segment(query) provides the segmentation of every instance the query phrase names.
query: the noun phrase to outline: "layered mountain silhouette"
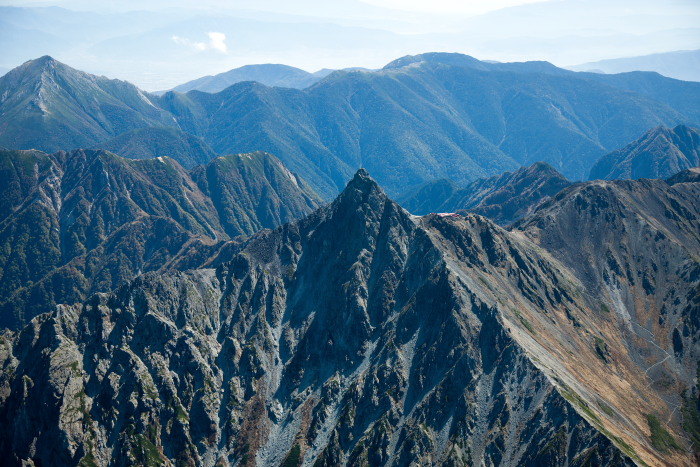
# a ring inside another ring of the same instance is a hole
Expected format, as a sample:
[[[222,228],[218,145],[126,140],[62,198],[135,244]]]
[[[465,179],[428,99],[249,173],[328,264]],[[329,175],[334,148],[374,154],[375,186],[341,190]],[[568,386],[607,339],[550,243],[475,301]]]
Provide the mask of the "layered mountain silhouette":
[[[270,87],[281,87],[303,89],[315,84],[334,70],[322,70],[313,74],[292,66],[277,64],[261,64],[259,65],[248,65],[212,76],[206,76],[177,86],[171,90],[184,93],[194,90],[212,93],[221,91],[234,84],[246,81],[255,81]]]
[[[215,94],[192,91],[185,94],[170,92],[160,97],[146,95],[126,83],[99,78],[73,70],[47,57],[32,61],[7,74],[0,82],[0,95],[8,95],[0,104],[0,145],[14,149],[65,150],[80,146],[98,147],[119,135],[146,127],[172,126],[205,142],[217,154],[264,151],[276,154],[293,171],[301,175],[325,200],[334,197],[358,167],[368,168],[392,196],[404,192],[406,188],[444,177],[461,187],[474,180],[544,160],[572,180],[586,178],[597,159],[639,137],[651,127],[700,123],[700,84],[673,80],[654,73],[630,73],[615,75],[569,72],[545,62],[509,63],[485,63],[464,55],[435,53],[402,58],[377,71],[337,71],[307,89],[273,88],[249,81],[235,84]],[[156,153],[155,149],[143,149],[142,154]]]
[[[553,196],[572,183],[547,163],[537,162],[531,166],[497,176],[473,181],[463,188],[458,188],[447,180],[438,180],[424,185],[398,198],[400,204],[414,214],[423,215],[430,213],[446,213],[468,211],[485,216],[501,225],[507,225],[529,214],[543,201]]]
[[[655,71],[665,76],[681,80],[694,81],[700,81],[700,50],[682,50],[672,52],[660,53],[643,56],[611,59],[577,65],[568,68],[575,71],[589,71],[607,73],[619,73],[635,71]]]
[[[57,303],[73,303],[96,291],[107,291],[143,272],[168,268],[173,261],[195,261],[222,242],[240,235],[248,235],[306,215],[319,205],[319,199],[309,187],[272,155],[259,153],[220,157],[189,172],[174,160],[166,157],[144,160],[129,160],[105,151],[78,150],[51,154],[35,151],[0,151],[0,246],[0,326],[16,328]]]
[[[602,157],[591,169],[590,179],[608,179],[667,178],[681,171],[700,165],[700,130],[683,125],[679,125],[672,129],[663,127],[654,128],[623,148]]]
[[[2,335],[0,414],[15,423],[0,425],[0,454],[11,466],[27,460],[44,465],[105,464],[115,458],[126,464],[265,465],[695,465],[692,443],[697,433],[699,337],[698,304],[700,285],[698,183],[653,181],[590,182],[568,186],[507,232],[480,215],[415,217],[393,202],[362,169],[334,202],[301,220],[256,235],[230,249],[217,267],[143,275],[109,294],[98,294],[79,305],[62,305],[35,319],[20,332]]]
[[[280,155],[283,161],[306,178],[324,194],[334,192],[360,164],[372,172],[391,194],[398,194],[408,186],[444,177],[462,185],[475,178],[497,174],[543,159],[572,179],[587,178],[589,168],[600,156],[635,139],[645,131],[666,121],[677,123],[700,120],[700,113],[688,103],[700,100],[700,84],[680,82],[651,74],[663,81],[650,87],[645,73],[623,78],[574,73],[540,62],[517,64],[490,64],[457,54],[429,54],[401,59],[376,72],[336,72],[305,91],[271,88],[244,82],[216,94],[189,93],[185,96],[165,94],[160,105],[173,113],[186,131],[203,136],[216,151],[225,152],[236,146],[246,150],[258,147]]]

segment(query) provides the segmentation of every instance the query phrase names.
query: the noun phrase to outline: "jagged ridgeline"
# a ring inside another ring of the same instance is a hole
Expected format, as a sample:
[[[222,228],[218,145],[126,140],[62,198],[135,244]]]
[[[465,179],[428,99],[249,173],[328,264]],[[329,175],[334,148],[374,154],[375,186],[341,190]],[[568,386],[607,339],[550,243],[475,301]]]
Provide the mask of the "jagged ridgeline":
[[[532,212],[541,202],[555,195],[572,183],[547,163],[538,162],[529,167],[521,168],[514,172],[506,172],[500,175],[484,179],[478,179],[470,183],[466,187],[458,188],[448,180],[444,179],[430,182],[407,192],[398,198],[398,202],[412,213],[422,215],[432,212],[445,212],[468,211],[485,216],[501,225],[508,225]]]
[[[97,294],[80,305],[59,307],[36,318],[19,333],[5,333],[0,344],[0,417],[14,422],[0,424],[0,456],[12,465],[33,460],[36,465],[315,465],[505,465],[512,466],[695,465],[691,440],[698,432],[697,392],[699,261],[697,183],[609,182],[573,185],[551,199],[510,232],[477,215],[413,217],[391,200],[362,169],[334,202],[303,219],[257,235],[229,250],[218,267],[144,275],[108,294]],[[592,236],[606,218],[614,230],[596,244]],[[647,216],[644,200],[654,200]]]
[[[50,309],[57,303],[75,303],[98,291],[107,291],[143,272],[168,269],[175,264],[200,264],[225,241],[241,235],[247,235],[305,216],[319,206],[319,199],[303,180],[293,174],[274,156],[263,153],[224,156],[188,171],[171,158],[162,157],[146,160],[131,160],[101,150],[81,150],[48,154],[38,151],[2,151],[0,156],[0,326],[16,329],[38,314]]]

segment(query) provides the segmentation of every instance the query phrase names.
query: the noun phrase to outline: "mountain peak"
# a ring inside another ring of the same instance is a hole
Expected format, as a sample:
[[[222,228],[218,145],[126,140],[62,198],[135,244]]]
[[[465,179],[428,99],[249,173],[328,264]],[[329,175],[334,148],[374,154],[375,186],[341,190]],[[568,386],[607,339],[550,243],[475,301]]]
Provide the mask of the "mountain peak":
[[[343,193],[347,191],[359,191],[364,193],[368,193],[372,191],[383,191],[370,175],[365,168],[359,168],[352,179],[348,183]]]
[[[55,59],[48,55],[44,55],[44,56],[25,62],[25,64],[42,67],[51,66],[55,66],[56,63],[60,63]]]
[[[20,148],[30,147],[49,152],[80,147],[92,147],[136,128],[174,126],[173,118],[157,107],[134,85],[121,81],[93,75],[73,68],[47,55],[24,63],[0,78],[0,95],[4,97],[0,102],[0,126],[3,130],[0,139],[3,145]]]
[[[57,66],[64,65],[49,55],[45,55],[36,59],[30,60],[24,63],[24,64],[17,68],[17,70],[22,70],[26,73],[32,74],[37,76],[42,75],[46,72],[50,72],[55,70]]]
[[[359,168],[356,173],[354,177],[355,178],[371,179],[371,177],[366,169],[362,168]]]
[[[341,193],[332,204],[332,210],[354,218],[358,214],[363,218],[374,218],[383,210],[386,203],[391,202],[381,187],[372,179],[367,170],[360,168]]]
[[[530,167],[531,170],[538,170],[536,171],[545,170],[549,171],[553,170],[557,170],[548,163],[543,161],[538,161],[533,163]]]
[[[471,56],[457,53],[435,52],[413,55],[408,55],[395,60],[386,65],[383,69],[396,69],[423,62],[432,63],[438,63],[450,65],[474,68],[481,68],[485,66],[481,61]]]
[[[550,164],[542,161],[539,161],[532,164],[531,166],[522,168],[515,173],[517,173],[521,171],[525,174],[539,174],[544,175],[563,180],[567,180],[557,169]]]
[[[30,62],[34,61],[33,62],[45,64],[54,64],[58,62],[56,59],[49,55],[45,55],[33,60],[28,61]]]

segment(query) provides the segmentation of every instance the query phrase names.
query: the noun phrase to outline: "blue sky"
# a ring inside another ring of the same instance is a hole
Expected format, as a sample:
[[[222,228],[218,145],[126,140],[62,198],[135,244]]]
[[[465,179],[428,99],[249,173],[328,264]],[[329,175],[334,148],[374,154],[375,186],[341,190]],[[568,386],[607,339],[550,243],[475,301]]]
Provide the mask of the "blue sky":
[[[332,1],[298,0],[293,2],[278,0],[197,0],[141,1],[34,0],[14,1],[0,0],[0,60],[0,74],[32,58],[47,54],[84,71],[128,80],[149,91],[169,88],[198,77],[254,63],[283,63],[312,71],[324,68],[362,67],[377,68],[400,56],[431,51],[461,52],[486,60],[510,61],[547,60],[561,67],[604,59],[642,55],[677,50],[700,49],[700,2],[696,0],[553,0],[541,2],[526,0],[480,0],[472,1],[430,0],[336,0]]]

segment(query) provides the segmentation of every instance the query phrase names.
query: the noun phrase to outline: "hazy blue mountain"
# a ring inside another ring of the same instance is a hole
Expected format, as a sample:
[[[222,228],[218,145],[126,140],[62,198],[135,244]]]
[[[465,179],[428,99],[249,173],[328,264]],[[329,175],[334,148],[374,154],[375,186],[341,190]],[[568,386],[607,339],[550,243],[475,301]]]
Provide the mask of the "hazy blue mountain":
[[[190,80],[224,71],[222,65],[230,60],[237,64],[259,63],[263,56],[268,63],[284,63],[310,70],[320,67],[341,68],[354,64],[378,67],[396,57],[419,50],[448,50],[469,51],[479,57],[501,60],[511,57],[548,60],[562,64],[582,63],[615,53],[621,56],[641,55],[653,51],[698,49],[700,14],[692,1],[678,1],[671,5],[661,5],[651,0],[635,3],[633,23],[626,8],[606,1],[530,3],[475,16],[439,13],[439,7],[419,14],[381,7],[356,0],[338,0],[315,5],[268,0],[261,4],[221,3],[208,11],[204,2],[187,2],[176,5],[160,0],[143,5],[134,0],[108,6],[84,0],[42,1],[6,2],[26,7],[0,7],[0,64],[11,68],[31,58],[49,54],[82,70],[127,80],[148,91],[168,89]],[[208,34],[211,30],[226,34],[229,55],[211,49]],[[79,11],[53,7],[31,7],[40,4],[56,4]]]
[[[669,106],[686,116],[686,120],[677,123],[687,123],[700,121],[700,95],[698,91],[700,83],[681,81],[668,78],[653,72],[630,72],[611,75],[579,72],[578,76],[595,81],[627,91],[642,95]],[[667,126],[672,127],[677,125],[673,124]]]
[[[94,76],[71,68],[50,57],[46,56],[25,63],[0,78],[0,145],[16,149],[37,149],[45,151],[67,150],[79,147],[88,147],[130,130],[155,126],[174,126],[173,118],[152,103],[146,95],[130,83]]]
[[[0,46],[5,52],[0,57],[0,65],[12,68],[31,58],[47,54],[83,70],[127,80],[148,91],[164,90],[205,75],[212,75],[220,72],[227,56],[217,49],[198,50],[197,45],[211,45],[207,32],[215,31],[225,34],[230,52],[234,50],[237,64],[259,63],[260,57],[267,57],[270,63],[308,62],[305,56],[299,57],[299,50],[308,50],[319,45],[319,36],[334,57],[320,65],[332,68],[351,65],[356,61],[342,56],[358,47],[368,50],[378,44],[397,50],[406,50],[407,41],[420,42],[419,36],[411,38],[366,24],[340,24],[317,18],[299,16],[299,6],[284,14],[278,12],[272,15],[244,8],[239,4],[227,4],[208,12],[199,9],[200,5],[191,4],[178,8],[164,2],[158,7],[150,2],[145,8],[135,3],[130,7],[122,3],[105,15],[103,5],[85,3],[84,8],[66,4],[65,8],[51,7],[18,7],[0,6]],[[366,64],[363,55],[356,56],[359,64]],[[183,60],[189,65],[183,69]],[[324,8],[333,8],[335,3]]]
[[[668,77],[688,81],[700,81],[700,50],[687,50],[653,54],[642,56],[610,59],[573,66],[567,68],[576,71],[586,71],[608,73],[619,73],[635,71],[653,71]]]
[[[683,125],[679,125],[672,129],[663,127],[657,127],[647,132],[643,136],[624,147],[602,157],[591,169],[590,179],[608,179],[667,178],[683,170],[700,165],[700,131]]]
[[[200,78],[175,87],[171,91],[184,92],[195,90],[212,93],[221,91],[234,84],[245,81],[255,81],[270,87],[283,87],[299,89],[303,89],[317,82],[334,70],[324,70],[316,73],[312,73],[290,66],[278,64],[261,64],[259,65],[248,65],[215,75]]]
[[[165,269],[180,256],[205,255],[209,248],[238,235],[247,235],[306,215],[319,205],[318,198],[303,181],[291,173],[274,157],[266,154],[234,155],[218,158],[190,173],[170,157],[138,160],[127,159],[102,150],[78,150],[51,154],[35,151],[0,151],[0,322],[0,326],[16,328],[55,303],[73,303],[96,291],[107,291],[145,271]]]
[[[73,141],[89,139],[92,147],[126,132],[145,127],[173,126],[205,141],[217,154],[263,151],[275,154],[294,172],[299,174],[325,199],[332,199],[357,167],[368,167],[391,194],[403,193],[408,187],[443,178],[462,186],[475,179],[492,176],[543,160],[572,180],[586,178],[599,157],[632,141],[652,127],[700,122],[700,84],[674,80],[652,73],[601,75],[564,71],[544,62],[512,63],[485,63],[463,55],[435,53],[399,59],[378,72],[337,71],[305,90],[269,87],[253,82],[238,83],[214,94],[197,91],[146,96],[131,86],[81,73],[62,65],[49,74],[66,89],[77,88],[72,94],[62,91],[59,98],[46,99],[47,92],[36,94],[37,78],[16,85],[1,106],[9,111],[0,118],[0,145],[12,148],[72,147]],[[89,83],[122,84],[124,104],[96,105],[106,96]],[[23,106],[19,95],[44,106]],[[27,64],[3,77],[20,75],[20,69],[36,68]],[[116,107],[121,112],[113,123],[108,118]],[[85,105],[69,105],[77,95]],[[143,148],[143,153],[156,153],[155,149]]]
[[[399,69],[412,66],[418,66],[423,63],[430,63],[469,68],[482,71],[506,71],[522,73],[539,73],[559,75],[571,75],[568,71],[545,61],[512,62],[482,61],[470,56],[456,53],[434,52],[405,56],[391,62],[384,67],[385,70],[392,69]]]
[[[507,225],[528,215],[540,204],[571,184],[566,178],[546,163],[538,162],[529,167],[524,167],[512,172],[506,172],[501,175],[483,179],[478,179],[459,189],[452,184],[443,180],[431,182],[398,198],[398,202],[413,214],[422,215],[430,213],[459,212],[467,211],[482,215],[502,225]]]
[[[458,54],[428,54],[400,59],[377,72],[336,72],[306,90],[275,89],[243,82],[214,95],[192,92],[183,97],[170,92],[161,98],[160,105],[174,114],[185,130],[201,136],[218,152],[229,152],[234,148],[244,151],[260,149],[277,154],[293,170],[303,175],[322,196],[331,196],[359,165],[368,168],[391,194],[402,193],[406,187],[445,177],[461,186],[476,178],[494,175],[543,160],[571,179],[587,178],[591,167],[600,156],[633,140],[654,126],[700,121],[700,107],[692,106],[700,97],[700,84],[680,82],[649,73],[624,77],[573,73],[542,62],[519,64],[491,64]]]
[[[179,162],[183,167],[190,168],[201,164],[205,164],[217,156],[215,152],[203,141],[199,138],[172,127],[150,127],[132,130],[121,134],[107,141],[98,143],[96,147],[118,154],[124,157],[135,159],[148,159],[163,156],[169,157]]]

